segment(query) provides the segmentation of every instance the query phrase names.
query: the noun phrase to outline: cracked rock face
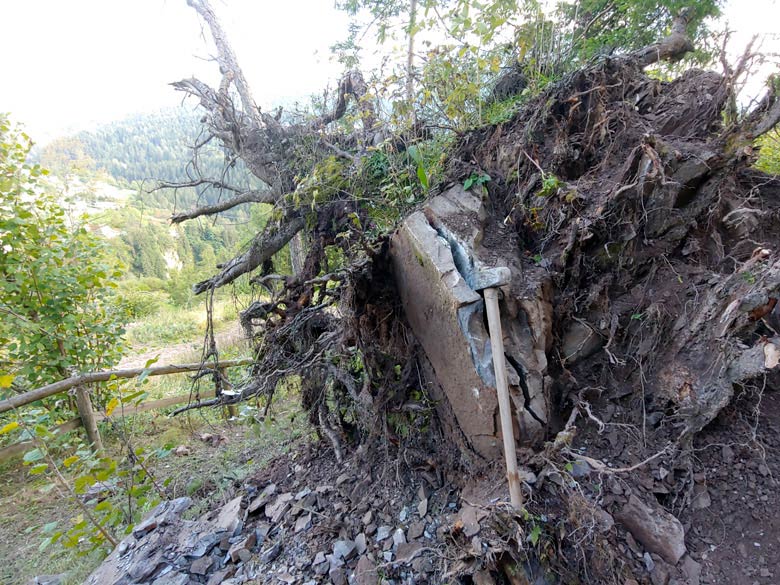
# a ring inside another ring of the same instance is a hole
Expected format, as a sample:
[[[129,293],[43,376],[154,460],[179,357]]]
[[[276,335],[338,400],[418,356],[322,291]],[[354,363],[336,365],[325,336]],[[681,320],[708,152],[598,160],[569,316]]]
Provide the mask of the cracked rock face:
[[[406,315],[432,366],[437,379],[461,430],[472,449],[486,458],[500,456],[501,448],[492,354],[481,290],[509,270],[510,282],[502,287],[501,314],[508,373],[516,424],[515,437],[524,444],[534,443],[544,436],[549,418],[550,390],[546,354],[551,338],[551,317],[550,288],[545,275],[524,274],[519,265],[519,250],[503,225],[486,225],[488,215],[479,196],[456,185],[429,201],[425,209],[409,216],[393,237],[392,252],[395,272]]]

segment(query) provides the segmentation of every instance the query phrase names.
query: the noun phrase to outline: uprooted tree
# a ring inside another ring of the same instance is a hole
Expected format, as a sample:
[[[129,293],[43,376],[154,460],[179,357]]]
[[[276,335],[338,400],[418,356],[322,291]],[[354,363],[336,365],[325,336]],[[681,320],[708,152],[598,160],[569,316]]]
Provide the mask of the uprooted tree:
[[[556,437],[539,456],[548,461],[571,452],[578,442],[575,423],[602,431],[601,398],[620,399],[620,420],[638,430],[637,457],[665,459],[681,467],[696,435],[746,386],[777,383],[780,346],[780,183],[754,168],[756,139],[775,128],[780,118],[777,81],[772,80],[763,99],[745,114],[734,115],[734,89],[755,56],[749,50],[722,74],[691,68],[671,82],[647,76],[644,68],[681,59],[695,48],[687,34],[703,15],[682,10],[664,39],[648,46],[601,56],[518,98],[534,72],[524,72],[522,83],[504,83],[500,97],[512,103],[493,120],[470,130],[453,132],[428,106],[399,125],[381,115],[376,93],[357,70],[346,74],[329,100],[333,107],[306,119],[260,111],[212,7],[204,0],[188,0],[211,32],[223,81],[215,89],[193,78],[173,84],[200,101],[207,140],[216,139],[269,189],[244,192],[208,176],[194,179],[232,194],[221,203],[177,214],[174,222],[217,213],[244,203],[272,204],[274,217],[241,255],[225,262],[211,279],[194,285],[197,293],[210,292],[245,275],[269,293],[241,313],[242,325],[259,342],[252,381],[234,393],[219,395],[207,404],[229,403],[261,394],[270,398],[279,381],[300,375],[303,401],[313,423],[341,461],[345,450],[363,443],[365,455],[380,438],[405,446],[405,462],[430,460],[407,436],[415,418],[398,418],[421,407],[420,393],[433,392],[442,429],[461,446],[462,463],[490,460],[497,448],[495,405],[480,298],[470,271],[509,266],[513,280],[503,288],[502,314],[519,442],[537,447]],[[273,257],[294,239],[298,268],[293,276],[274,274]],[[681,474],[675,488],[684,502],[692,478]],[[521,59],[508,70],[517,81],[517,69],[540,67]],[[576,31],[599,25],[604,14],[596,12]],[[486,107],[497,96],[484,92],[473,97]],[[556,57],[565,42],[548,40]],[[474,386],[457,377],[468,369]],[[410,97],[405,83],[398,99]],[[446,156],[437,150],[450,141]]]

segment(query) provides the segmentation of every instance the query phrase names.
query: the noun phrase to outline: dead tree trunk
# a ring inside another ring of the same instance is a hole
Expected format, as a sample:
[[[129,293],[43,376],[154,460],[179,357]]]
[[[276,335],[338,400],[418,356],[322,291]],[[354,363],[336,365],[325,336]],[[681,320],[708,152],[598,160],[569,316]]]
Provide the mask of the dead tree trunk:
[[[100,454],[103,450],[103,446],[93,409],[88,388],[83,385],[78,385],[75,390],[78,411],[88,439],[89,444],[95,453]]]
[[[242,204],[260,202],[280,206],[281,217],[268,223],[267,229],[256,236],[245,253],[225,263],[214,277],[195,285],[194,290],[198,294],[210,289],[223,286],[256,269],[291,240],[304,226],[304,212],[284,202],[285,198],[295,191],[299,180],[316,162],[317,154],[310,160],[303,160],[295,154],[295,144],[315,138],[320,157],[334,154],[353,157],[324,135],[328,125],[344,116],[351,98],[356,104],[362,120],[363,131],[356,143],[352,136],[346,139],[364,149],[369,144],[376,125],[376,119],[371,101],[365,98],[367,87],[359,71],[351,71],[340,81],[333,108],[305,124],[284,125],[276,117],[264,112],[255,104],[250,87],[238,63],[236,56],[214,11],[207,0],[188,0],[188,4],[196,11],[210,32],[217,52],[215,57],[223,77],[218,87],[214,88],[195,78],[185,79],[172,84],[174,88],[198,99],[205,113],[205,124],[210,135],[242,160],[251,173],[268,186],[268,191],[243,191],[221,184],[217,179],[202,177],[191,183],[177,185],[165,184],[166,187],[210,184],[234,193],[233,197],[214,205],[198,208],[177,214],[170,219],[176,223],[204,215],[212,215]]]

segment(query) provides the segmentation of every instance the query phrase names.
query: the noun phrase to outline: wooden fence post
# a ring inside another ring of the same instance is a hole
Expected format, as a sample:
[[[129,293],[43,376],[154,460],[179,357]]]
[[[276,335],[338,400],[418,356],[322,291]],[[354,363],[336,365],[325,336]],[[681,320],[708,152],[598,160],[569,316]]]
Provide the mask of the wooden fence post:
[[[238,408],[237,404],[227,404],[227,412],[228,418],[237,418],[239,414]],[[222,380],[229,388],[233,388],[232,387],[227,376],[227,368],[223,367],[219,367],[219,374]]]
[[[84,384],[76,386],[76,400],[79,414],[86,432],[88,440],[92,448],[95,453],[101,453],[103,450],[102,440],[100,436],[88,389]]]

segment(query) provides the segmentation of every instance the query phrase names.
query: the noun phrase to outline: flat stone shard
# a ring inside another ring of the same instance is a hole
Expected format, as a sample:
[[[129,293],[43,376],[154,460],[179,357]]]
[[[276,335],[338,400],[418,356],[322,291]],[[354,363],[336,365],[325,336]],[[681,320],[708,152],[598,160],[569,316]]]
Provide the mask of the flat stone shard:
[[[461,324],[463,320],[468,321],[471,315],[476,322],[481,319],[482,298],[468,286],[455,267],[449,247],[438,235],[421,212],[416,212],[406,220],[393,239],[393,258],[396,276],[407,318],[424,349],[446,394],[458,423],[474,450],[489,459],[501,455],[496,431],[495,418],[497,402],[495,389],[486,385],[480,377],[474,365],[471,348],[473,341],[468,338]],[[466,319],[460,318],[459,309],[465,309]]]
[[[28,581],[27,585],[62,585],[66,577],[65,573],[61,574],[55,575],[42,575],[34,577]]]
[[[190,566],[190,572],[197,575],[206,575],[213,564],[214,560],[210,557],[205,556],[195,560]]]
[[[378,585],[379,581],[379,576],[377,571],[375,562],[367,556],[362,556],[358,562],[354,572],[356,585]]]
[[[194,531],[198,523],[182,520],[181,515],[191,504],[190,498],[185,497],[161,503],[155,508],[138,524],[133,532],[125,538],[94,572],[84,582],[89,585],[119,585],[144,582],[154,582],[167,583],[162,578],[169,574],[169,579],[178,579],[177,574],[168,573],[163,575],[166,569],[170,572],[170,566],[165,557],[165,544],[177,541],[185,533]]]
[[[604,344],[604,340],[600,334],[590,325],[582,321],[573,321],[563,338],[561,355],[564,362],[568,364],[573,364],[592,355],[602,348]]]
[[[267,504],[276,492],[276,485],[272,483],[265,487],[261,493],[250,502],[247,513],[252,514]]]
[[[216,521],[216,526],[218,530],[222,530],[231,535],[237,533],[243,523],[244,513],[241,509],[242,496],[239,496],[228,502],[220,511]]]
[[[466,537],[471,538],[480,532],[480,520],[488,514],[485,511],[465,503],[461,509],[458,517],[463,526],[463,532]]]
[[[501,440],[497,425],[497,401],[490,343],[484,316],[484,304],[480,291],[486,287],[499,287],[504,294],[501,309],[508,365],[508,374],[519,430],[517,436],[522,442],[531,443],[542,437],[548,420],[549,386],[546,352],[550,348],[552,315],[551,294],[543,268],[537,274],[523,275],[511,236],[502,232],[503,226],[485,226],[487,214],[479,197],[456,185],[427,202],[425,209],[409,215],[393,237],[391,251],[396,279],[407,318],[424,350],[459,428],[474,451],[491,460],[501,455]]]
[[[675,565],[687,552],[684,539],[684,529],[678,519],[658,506],[649,506],[633,494],[629,501],[614,517],[626,527],[637,541],[642,544],[647,551],[657,554],[670,564]]]
[[[153,581],[151,585],[187,585],[190,583],[190,579],[188,575],[183,573],[177,572],[171,572]]]

